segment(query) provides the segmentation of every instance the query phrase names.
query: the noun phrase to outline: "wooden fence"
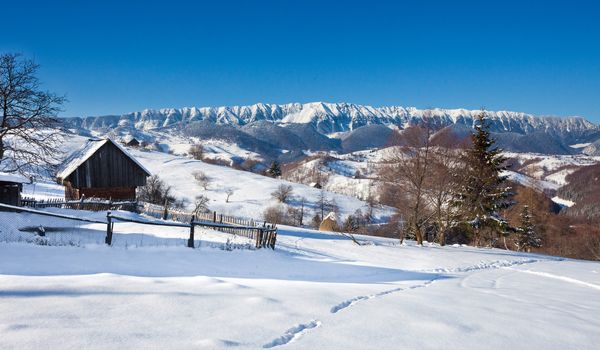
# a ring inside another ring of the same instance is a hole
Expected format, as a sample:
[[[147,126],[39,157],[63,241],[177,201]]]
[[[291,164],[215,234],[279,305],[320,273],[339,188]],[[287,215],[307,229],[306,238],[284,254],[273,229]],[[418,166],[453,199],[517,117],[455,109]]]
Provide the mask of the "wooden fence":
[[[66,201],[60,198],[43,200],[36,200],[32,198],[25,197],[21,199],[21,206],[37,209],[50,208],[58,208],[80,210],[97,211],[120,210],[137,211],[137,201],[122,201],[100,200],[92,198],[90,199],[83,199],[75,201]]]
[[[269,247],[268,248],[274,249],[276,243],[277,229],[275,225],[263,223],[263,225],[244,225],[244,222],[254,223],[254,220],[246,221],[245,220],[228,216],[219,216],[220,222],[216,221],[217,213],[213,214],[213,221],[197,219],[195,215],[190,215],[188,221],[182,221],[184,212],[175,213],[177,220],[165,221],[167,220],[154,220],[134,219],[112,214],[111,211],[107,211],[106,221],[48,212],[29,208],[0,204],[0,209],[18,212],[27,212],[35,214],[72,220],[93,223],[107,224],[105,243],[108,245],[112,245],[112,238],[115,221],[138,223],[139,224],[188,228],[190,231],[187,246],[194,249],[195,229],[196,226],[204,227],[223,232],[247,237],[253,239],[257,249]],[[224,222],[223,219],[235,221],[237,223]]]
[[[195,230],[196,226],[204,227],[223,232],[230,233],[236,235],[240,235],[254,239],[256,249],[265,248],[269,248],[274,249],[276,244],[277,228],[269,226],[240,226],[224,223],[205,221],[198,221],[193,214],[188,223],[183,222],[144,220],[123,217],[107,212],[107,229],[106,244],[111,244],[114,221],[118,221],[129,222],[148,225],[166,226],[173,227],[184,227],[190,230],[188,242],[188,247],[194,248]]]
[[[276,225],[265,222],[258,222],[252,219],[243,218],[220,214],[216,212],[202,212],[195,214],[181,210],[173,209],[166,210],[161,206],[149,203],[143,203],[140,207],[140,211],[149,216],[164,220],[170,220],[182,223],[189,223],[193,220],[197,226],[202,226],[226,233],[247,237],[255,241],[257,248],[266,247],[270,247],[274,249],[277,231]]]

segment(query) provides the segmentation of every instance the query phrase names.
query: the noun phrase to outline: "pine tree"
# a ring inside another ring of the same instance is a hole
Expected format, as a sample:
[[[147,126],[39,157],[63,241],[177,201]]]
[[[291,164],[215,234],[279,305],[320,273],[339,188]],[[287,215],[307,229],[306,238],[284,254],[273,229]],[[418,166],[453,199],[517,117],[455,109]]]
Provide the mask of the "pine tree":
[[[276,178],[282,175],[281,169],[279,164],[277,161],[273,161],[268,169],[267,169],[266,173],[270,176],[274,178]]]
[[[521,219],[521,226],[517,228],[517,230],[519,237],[517,243],[518,249],[523,251],[530,252],[531,248],[537,248],[541,247],[541,239],[537,233],[535,227],[532,222],[532,218],[529,209],[530,208],[525,204],[520,215]]]
[[[501,155],[501,150],[494,146],[495,140],[491,137],[484,111],[476,118],[475,131],[471,136],[472,146],[464,155],[465,168],[463,182],[455,203],[459,208],[463,222],[466,222],[472,231],[475,245],[480,245],[483,234],[492,243],[495,237],[508,231],[508,225],[505,219],[500,215],[499,211],[511,205],[509,198],[511,196],[510,187],[505,184],[507,178],[501,175],[506,158]]]

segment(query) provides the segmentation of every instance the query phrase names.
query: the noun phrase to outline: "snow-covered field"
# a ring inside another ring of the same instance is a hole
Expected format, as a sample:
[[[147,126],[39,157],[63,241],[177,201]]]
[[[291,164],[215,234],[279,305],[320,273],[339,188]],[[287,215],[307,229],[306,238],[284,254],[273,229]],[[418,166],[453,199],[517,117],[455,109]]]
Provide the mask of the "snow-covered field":
[[[493,249],[427,244],[423,247],[386,238],[357,236],[360,246],[344,235],[280,226],[276,250],[253,250],[251,240],[208,230],[196,231],[197,249],[185,248],[186,229],[116,222],[112,248],[103,244],[106,225],[36,217],[36,215],[0,212],[0,230],[18,235],[20,242],[0,242],[0,349],[260,349],[596,349],[600,343],[600,263],[573,260]],[[200,193],[210,198],[210,208],[228,214],[259,218],[266,207],[276,204],[270,195],[283,181],[165,153],[133,150],[132,154],[151,171],[167,181],[176,196],[192,199]],[[377,162],[381,153],[349,155],[331,163],[333,184],[342,186],[348,182],[356,170],[367,176],[370,170],[364,161]],[[25,187],[25,195],[39,198],[62,197],[62,187],[43,181]],[[534,179],[536,175],[510,174],[519,181],[554,190],[567,172],[565,168],[558,178]],[[44,246],[30,243],[33,232],[16,232],[25,225],[34,230],[40,225],[46,227],[46,236],[63,246]],[[342,216],[366,205],[354,197],[330,193],[340,206]],[[315,202],[320,190],[290,182],[296,195]],[[201,170],[213,179],[206,191],[194,182],[192,172]],[[101,221],[105,213],[89,213],[49,208],[70,215],[87,215]],[[76,135],[64,145],[67,153],[85,140]],[[552,162],[542,159],[543,165],[558,171],[570,161]],[[240,150],[215,146],[209,150],[235,156]],[[382,207],[375,214],[382,219],[392,211]],[[227,203],[225,199],[229,187],[235,192]]]
[[[361,246],[340,235],[282,226],[279,232],[277,250],[225,250],[206,244],[195,250],[178,246],[112,247],[91,243],[82,247],[44,246],[22,243],[0,243],[0,349],[255,349],[262,348],[307,349],[596,349],[600,341],[600,263],[561,259],[544,256],[470,247],[428,245],[419,247],[410,242],[402,247],[397,240],[358,236]],[[198,235],[203,242],[224,241],[226,234],[202,230]],[[145,234],[166,239],[174,234],[152,226]],[[122,233],[135,233],[138,228],[119,225],[114,227]],[[97,223],[78,227],[102,234]]]

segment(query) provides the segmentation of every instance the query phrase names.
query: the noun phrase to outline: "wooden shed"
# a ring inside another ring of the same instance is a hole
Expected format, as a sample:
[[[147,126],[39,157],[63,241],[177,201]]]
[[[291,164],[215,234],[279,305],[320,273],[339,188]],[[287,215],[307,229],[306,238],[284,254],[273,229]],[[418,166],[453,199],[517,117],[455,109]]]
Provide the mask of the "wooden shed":
[[[16,206],[21,206],[21,196],[22,188],[24,183],[29,183],[29,181],[23,177],[15,174],[9,173],[0,172],[0,203]]]
[[[95,198],[119,200],[134,200],[136,196],[136,187],[145,185],[147,177],[151,175],[149,171],[122,147],[112,140],[108,139],[91,139],[80,149],[75,152],[66,160],[64,168],[57,175],[57,181],[65,186],[65,199],[74,200],[84,198]]]

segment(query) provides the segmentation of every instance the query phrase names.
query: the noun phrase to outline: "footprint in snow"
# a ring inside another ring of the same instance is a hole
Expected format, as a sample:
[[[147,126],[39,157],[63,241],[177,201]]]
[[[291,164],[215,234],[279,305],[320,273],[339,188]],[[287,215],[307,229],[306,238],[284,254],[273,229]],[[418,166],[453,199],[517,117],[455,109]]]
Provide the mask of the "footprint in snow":
[[[408,290],[426,287],[427,286],[435,281],[434,279],[425,282],[425,283],[413,285],[405,287],[400,287],[392,289],[369,295],[365,296],[359,296],[349,299],[338,304],[332,307],[330,310],[331,313],[336,313],[344,309],[354,305],[357,303],[371,299],[402,291],[404,290]]]
[[[311,320],[310,322],[303,324],[299,324],[287,330],[284,335],[281,336],[264,345],[263,344],[263,348],[271,348],[287,344],[293,342],[297,340],[310,330],[319,327],[321,324],[321,322],[317,320]]]

